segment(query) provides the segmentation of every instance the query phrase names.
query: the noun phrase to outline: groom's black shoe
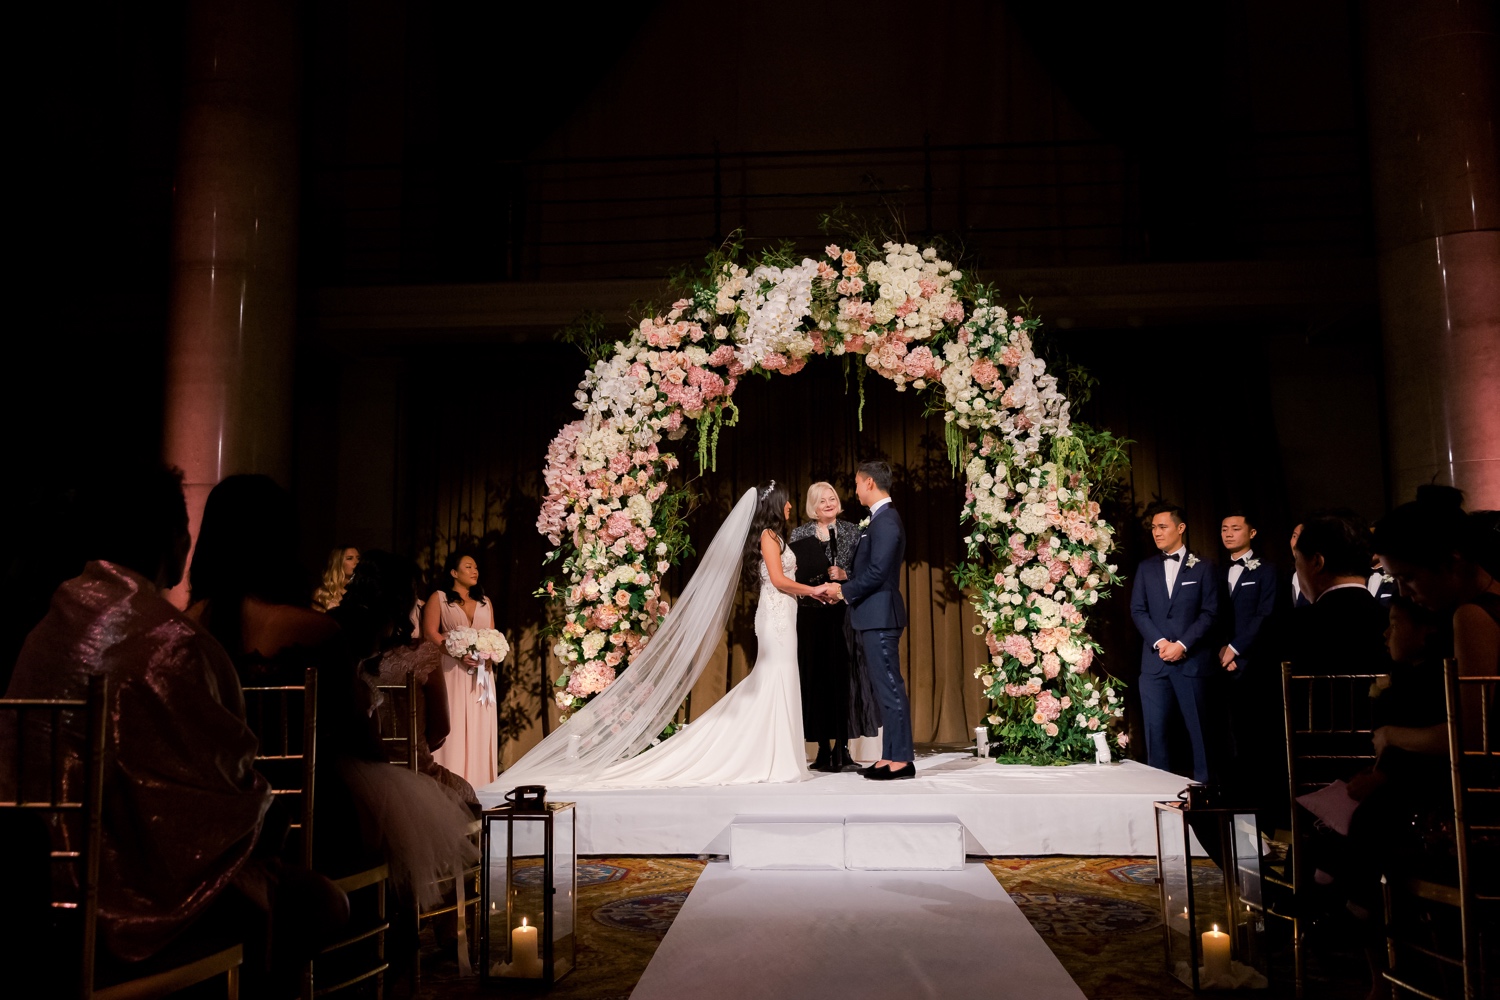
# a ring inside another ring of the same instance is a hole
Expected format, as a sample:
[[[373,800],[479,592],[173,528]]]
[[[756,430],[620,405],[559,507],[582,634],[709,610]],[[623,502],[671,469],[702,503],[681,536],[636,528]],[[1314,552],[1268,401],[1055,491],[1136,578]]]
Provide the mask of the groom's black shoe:
[[[876,781],[911,779],[916,777],[916,769],[913,761],[900,766],[887,768],[869,768],[870,773],[864,773],[865,777]]]
[[[830,772],[838,770],[833,766],[832,757],[829,747],[825,744],[820,744],[815,761],[809,766],[811,770],[823,772]]]

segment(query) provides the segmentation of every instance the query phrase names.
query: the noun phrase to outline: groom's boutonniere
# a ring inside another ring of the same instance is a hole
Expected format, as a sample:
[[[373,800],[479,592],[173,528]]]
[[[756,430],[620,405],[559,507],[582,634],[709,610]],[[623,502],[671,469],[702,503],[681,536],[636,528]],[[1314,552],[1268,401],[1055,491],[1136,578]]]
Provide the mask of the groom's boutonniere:
[[[867,516],[859,522],[857,526],[861,532],[865,531],[869,526],[871,522],[871,516]]]
[[[1200,560],[1196,555],[1190,553],[1187,557],[1185,565],[1189,568],[1195,567]]]
[[[1244,568],[1248,570],[1255,570],[1261,565],[1260,560],[1252,557],[1244,562]]]

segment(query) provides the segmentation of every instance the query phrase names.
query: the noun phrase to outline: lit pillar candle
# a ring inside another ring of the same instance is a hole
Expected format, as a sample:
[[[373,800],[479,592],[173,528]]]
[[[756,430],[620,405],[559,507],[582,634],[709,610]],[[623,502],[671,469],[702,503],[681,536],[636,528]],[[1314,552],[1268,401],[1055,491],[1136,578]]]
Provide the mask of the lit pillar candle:
[[[1205,980],[1214,983],[1226,983],[1230,977],[1230,936],[1220,931],[1215,923],[1212,930],[1202,934],[1202,946],[1204,961]]]
[[[531,978],[542,976],[542,964],[539,954],[537,932],[537,927],[528,925],[524,916],[522,925],[514,929],[511,936],[512,956],[510,967],[511,973],[516,976]]]

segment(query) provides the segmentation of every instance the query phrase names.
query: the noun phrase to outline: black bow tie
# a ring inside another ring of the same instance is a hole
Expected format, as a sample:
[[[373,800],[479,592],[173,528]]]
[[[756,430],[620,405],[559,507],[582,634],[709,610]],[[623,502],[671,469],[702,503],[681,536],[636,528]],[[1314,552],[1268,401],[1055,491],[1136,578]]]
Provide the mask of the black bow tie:
[[[1231,559],[1231,566],[1244,566],[1248,558],[1249,557],[1243,557],[1238,559]]]
[[[1163,559],[1167,561],[1178,561],[1180,557],[1180,552],[1175,554],[1167,555],[1163,555]]]

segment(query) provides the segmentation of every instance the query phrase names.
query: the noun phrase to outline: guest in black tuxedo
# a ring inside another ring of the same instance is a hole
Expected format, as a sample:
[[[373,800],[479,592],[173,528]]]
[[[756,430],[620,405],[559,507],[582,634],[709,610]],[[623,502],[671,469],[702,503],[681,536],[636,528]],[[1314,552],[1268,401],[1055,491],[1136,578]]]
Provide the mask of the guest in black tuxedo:
[[[1258,533],[1251,519],[1237,510],[1221,520],[1221,540],[1230,557],[1221,574],[1221,605],[1219,662],[1224,672],[1220,690],[1229,721],[1228,733],[1233,785],[1247,794],[1259,798],[1260,753],[1276,717],[1271,710],[1276,661],[1268,648],[1267,625],[1275,611],[1277,582],[1275,567],[1259,558],[1251,545]]]
[[[1294,609],[1310,606],[1311,600],[1302,592],[1299,579],[1294,569],[1290,576],[1290,582],[1291,604]],[[1290,540],[1290,546],[1294,561],[1297,541],[1304,526],[1300,523],[1294,527]]]
[[[1369,575],[1367,579],[1367,589],[1379,602],[1383,608],[1389,610],[1398,592],[1398,588],[1394,576],[1387,574],[1384,570],[1377,555],[1373,559]]]
[[[1302,592],[1313,602],[1293,613],[1289,656],[1298,674],[1363,673],[1390,673],[1391,662],[1382,637],[1389,620],[1387,613],[1367,587],[1370,559],[1368,527],[1352,515],[1321,515],[1306,520],[1294,546],[1296,570]]]
[[[1211,634],[1218,614],[1219,585],[1211,564],[1188,551],[1185,541],[1187,527],[1181,507],[1160,501],[1147,509],[1147,524],[1159,553],[1142,561],[1137,569],[1131,597],[1131,615],[1143,641],[1140,692],[1146,732],[1148,764],[1169,770],[1168,727],[1175,706],[1185,722],[1193,754],[1192,778],[1205,783],[1211,780],[1214,770],[1206,727],[1208,723],[1208,687],[1214,675],[1220,671]]]

